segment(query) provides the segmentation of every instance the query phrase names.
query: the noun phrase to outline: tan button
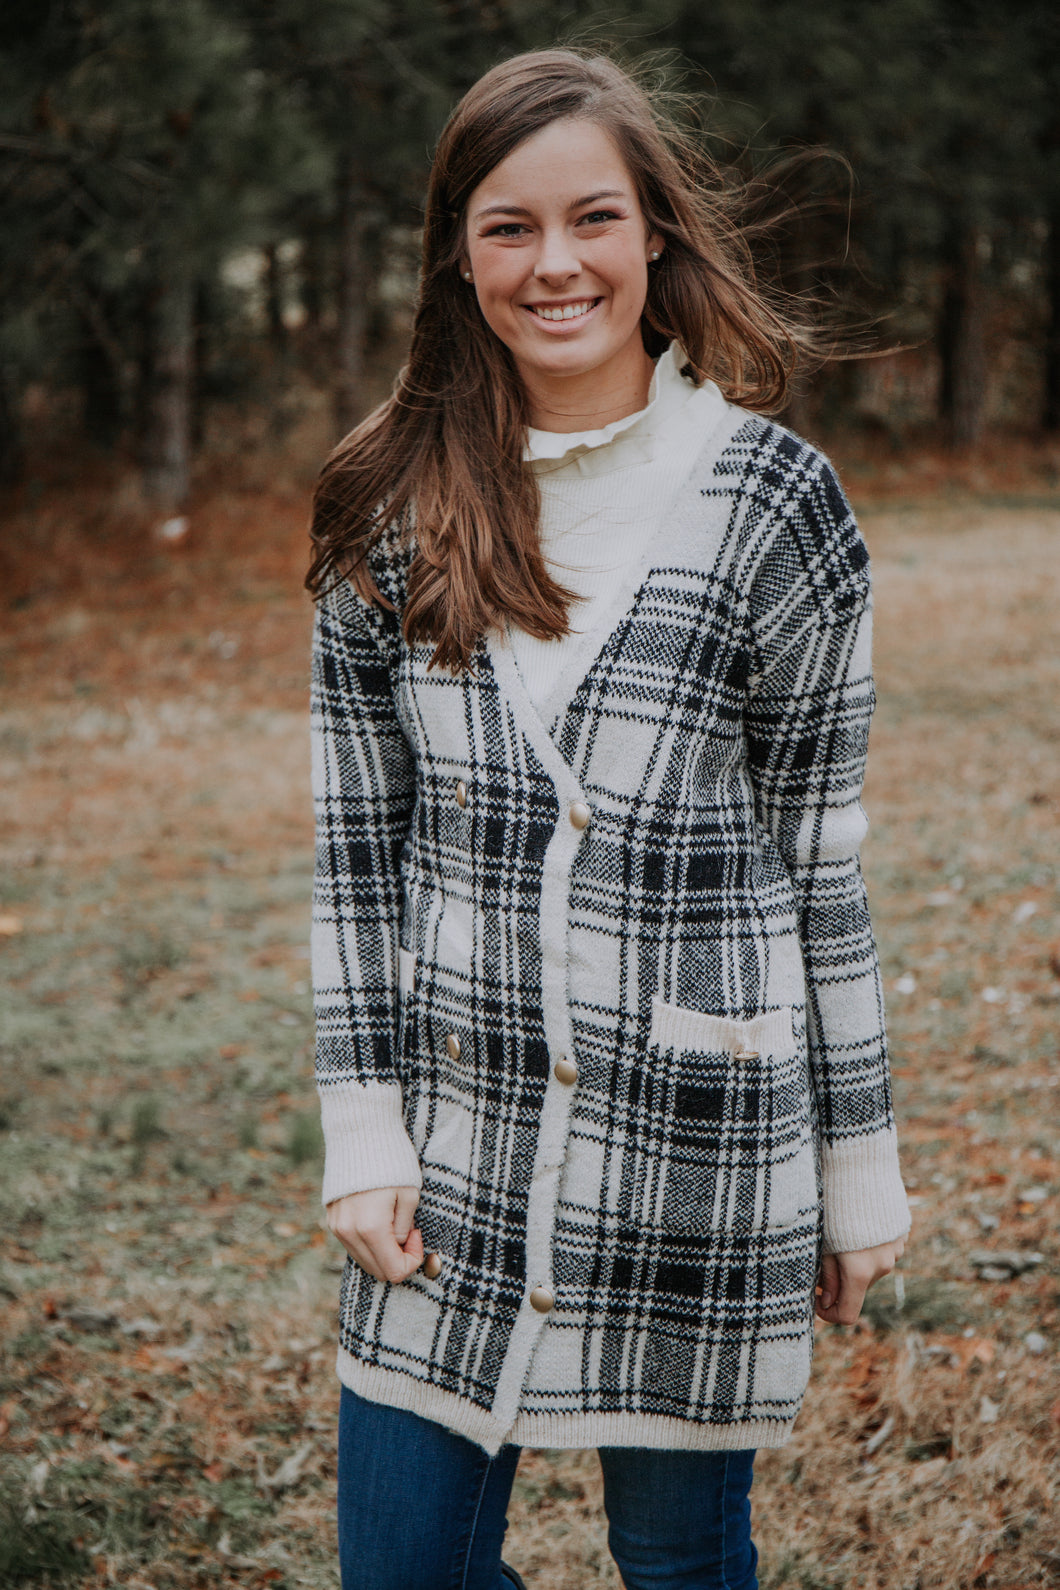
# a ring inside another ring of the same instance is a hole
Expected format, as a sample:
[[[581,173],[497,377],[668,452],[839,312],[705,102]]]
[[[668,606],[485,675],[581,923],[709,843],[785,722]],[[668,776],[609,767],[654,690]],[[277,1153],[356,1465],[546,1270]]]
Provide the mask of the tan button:
[[[758,1060],[760,1056],[759,1052],[741,1049],[734,1051],[733,1056],[734,1061],[739,1062],[748,1062]]]
[[[530,1301],[533,1308],[540,1313],[547,1313],[553,1308],[555,1301],[554,1294],[548,1289],[540,1286],[533,1289],[530,1294]]]
[[[423,1274],[427,1279],[434,1280],[439,1276],[442,1268],[442,1260],[440,1254],[435,1251],[427,1255],[423,1264]]]
[[[572,825],[579,830],[586,828],[590,823],[592,815],[591,809],[585,802],[575,801],[570,805],[569,815]]]
[[[557,1080],[566,1085],[572,1085],[577,1081],[578,1073],[576,1065],[564,1056],[555,1062],[553,1070]]]
[[[456,1033],[450,1033],[446,1039],[446,1049],[449,1057],[454,1061],[460,1058],[461,1052],[461,1045],[459,1037]]]
[[[468,793],[465,781],[459,780],[456,785],[456,799],[457,803],[460,808],[465,808],[467,804]]]

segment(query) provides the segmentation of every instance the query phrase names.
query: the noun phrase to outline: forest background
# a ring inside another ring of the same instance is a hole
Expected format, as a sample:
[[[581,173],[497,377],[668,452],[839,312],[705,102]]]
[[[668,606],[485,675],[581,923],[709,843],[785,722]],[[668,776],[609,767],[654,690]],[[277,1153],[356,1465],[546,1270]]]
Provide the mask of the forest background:
[[[873,558],[877,685],[863,857],[879,940],[912,1235],[898,1279],[874,1287],[858,1327],[819,1329],[813,1388],[789,1448],[759,1455],[754,1503],[763,1590],[1028,1590],[1060,1585],[1060,1122],[1058,877],[1060,522],[1060,8],[1034,0],[571,0],[5,0],[0,10],[0,1585],[135,1590],[335,1590],[333,1326],[342,1258],[323,1224],[307,946],[313,843],[307,764],[309,601],[303,590],[310,483],[331,444],[390,387],[411,324],[423,185],[433,139],[454,100],[495,59],[561,38],[604,41],[685,90],[692,127],[748,175],[781,158],[781,197],[801,204],[760,259],[761,271],[871,334],[878,356],[834,363],[800,385],[783,419],[829,448],[851,493]],[[594,1454],[533,1452],[519,1464],[506,1552],[535,1590],[616,1590]]]
[[[643,0],[635,9],[583,0],[6,0],[0,33],[0,476],[18,478],[39,427],[137,460],[148,496],[171,508],[186,502],[196,457],[216,448],[236,406],[264,406],[283,435],[327,392],[333,437],[364,412],[372,369],[392,372],[414,299],[417,231],[430,148],[449,109],[466,86],[504,54],[570,37],[616,44],[630,60],[661,52],[687,92],[694,124],[713,152],[755,173],[778,154],[821,147],[851,163],[823,158],[781,181],[805,212],[780,232],[761,268],[792,291],[816,290],[847,325],[871,325],[885,359],[834,365],[794,397],[795,428],[870,433],[897,452],[924,437],[968,450],[990,432],[1055,433],[1060,426],[1060,13],[1043,0],[711,0]]]

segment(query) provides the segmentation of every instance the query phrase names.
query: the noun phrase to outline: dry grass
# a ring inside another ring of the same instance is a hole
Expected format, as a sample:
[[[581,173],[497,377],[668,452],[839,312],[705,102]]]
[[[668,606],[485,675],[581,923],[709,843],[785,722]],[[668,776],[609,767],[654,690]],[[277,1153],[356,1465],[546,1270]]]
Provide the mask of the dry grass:
[[[304,504],[299,493],[205,496],[185,546],[163,551],[124,521],[116,495],[97,488],[16,505],[6,567],[11,595],[0,650],[6,696],[0,727],[0,947],[6,991],[0,1018],[0,1354],[0,1582],[122,1587],[334,1586],[331,1333],[338,1265],[319,1225],[305,941],[310,847],[303,692],[308,618],[298,593]],[[886,1283],[857,1331],[821,1330],[814,1387],[790,1447],[760,1457],[755,1507],[765,1586],[813,1590],[1013,1590],[1059,1583],[1060,1297],[1056,1274],[1060,1144],[1056,1031],[1060,986],[1056,917],[1057,507],[964,505],[879,508],[863,516],[876,568],[880,706],[874,737],[867,866],[884,960],[907,1171],[917,1206],[901,1311]],[[511,1511],[510,1555],[535,1590],[614,1586],[592,1454],[526,1454]],[[1044,1262],[1009,1280],[979,1280],[970,1257],[979,1248],[1042,1253]]]

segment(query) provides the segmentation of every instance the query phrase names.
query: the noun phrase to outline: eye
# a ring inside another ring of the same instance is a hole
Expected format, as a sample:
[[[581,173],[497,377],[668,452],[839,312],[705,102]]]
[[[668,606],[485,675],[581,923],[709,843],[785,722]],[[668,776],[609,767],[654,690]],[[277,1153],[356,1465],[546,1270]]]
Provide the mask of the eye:
[[[489,229],[484,235],[491,237],[514,238],[526,230],[522,223],[512,222],[502,223]]]
[[[602,224],[619,219],[618,212],[611,210],[595,210],[581,216],[579,224],[595,225]]]

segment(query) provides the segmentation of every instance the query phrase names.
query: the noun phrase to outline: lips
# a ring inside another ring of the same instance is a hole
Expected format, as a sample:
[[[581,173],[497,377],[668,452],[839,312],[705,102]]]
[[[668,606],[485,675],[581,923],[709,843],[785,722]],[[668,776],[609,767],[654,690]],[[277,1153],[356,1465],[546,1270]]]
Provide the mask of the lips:
[[[600,301],[598,297],[570,302],[562,305],[542,305],[528,304],[523,306],[536,317],[552,323],[568,321],[583,317]]]

